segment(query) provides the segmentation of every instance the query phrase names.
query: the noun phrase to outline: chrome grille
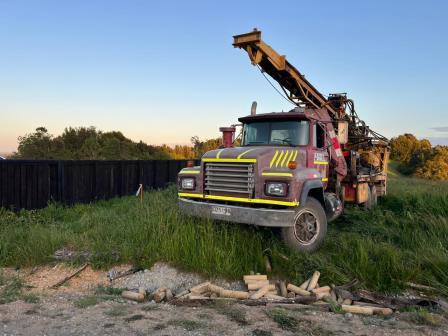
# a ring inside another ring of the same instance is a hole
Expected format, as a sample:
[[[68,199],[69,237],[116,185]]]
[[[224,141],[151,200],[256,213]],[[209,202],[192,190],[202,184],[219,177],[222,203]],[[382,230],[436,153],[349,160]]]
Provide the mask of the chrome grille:
[[[229,163],[205,163],[205,191],[210,194],[234,193],[242,196],[251,197],[254,189],[254,168],[253,164]]]

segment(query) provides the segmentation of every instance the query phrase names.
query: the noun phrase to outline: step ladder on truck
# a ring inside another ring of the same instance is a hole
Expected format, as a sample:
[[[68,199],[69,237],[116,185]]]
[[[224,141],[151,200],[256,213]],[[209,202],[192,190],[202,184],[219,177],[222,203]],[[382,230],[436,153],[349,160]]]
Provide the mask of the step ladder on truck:
[[[282,236],[288,246],[300,251],[313,252],[323,243],[328,223],[342,214],[345,204],[354,203],[368,210],[376,205],[378,197],[385,195],[387,190],[388,140],[368,127],[357,115],[353,101],[345,93],[331,94],[325,98],[284,56],[279,54],[261,39],[261,31],[255,30],[249,33],[234,36],[233,46],[246,51],[252,64],[276,81],[287,98],[297,106],[292,111],[257,114],[254,105],[250,115],[239,118],[242,128],[240,144],[235,146],[235,127],[223,127],[223,148],[204,153],[200,166],[188,167],[181,170],[178,176],[178,188],[179,204],[181,211],[189,215],[246,224],[281,228]]]

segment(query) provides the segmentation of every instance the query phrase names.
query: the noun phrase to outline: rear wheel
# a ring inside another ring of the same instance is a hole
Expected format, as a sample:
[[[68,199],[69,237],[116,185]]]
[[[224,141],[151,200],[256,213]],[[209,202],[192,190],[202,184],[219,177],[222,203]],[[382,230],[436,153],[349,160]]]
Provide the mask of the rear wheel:
[[[318,249],[322,243],[326,234],[327,228],[327,220],[325,212],[320,202],[314,198],[309,197],[304,206],[300,207],[297,212],[294,219],[294,225],[290,227],[286,227],[282,228],[282,237],[286,244],[293,249],[304,252],[312,252]]]

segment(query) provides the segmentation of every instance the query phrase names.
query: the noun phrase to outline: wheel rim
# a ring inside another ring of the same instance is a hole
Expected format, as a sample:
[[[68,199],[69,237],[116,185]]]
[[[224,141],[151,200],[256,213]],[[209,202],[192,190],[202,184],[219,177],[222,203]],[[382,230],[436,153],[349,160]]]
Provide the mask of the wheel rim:
[[[311,211],[307,210],[303,210],[296,215],[294,229],[294,233],[295,237],[301,245],[310,245],[316,240],[320,230],[320,227],[318,219]]]

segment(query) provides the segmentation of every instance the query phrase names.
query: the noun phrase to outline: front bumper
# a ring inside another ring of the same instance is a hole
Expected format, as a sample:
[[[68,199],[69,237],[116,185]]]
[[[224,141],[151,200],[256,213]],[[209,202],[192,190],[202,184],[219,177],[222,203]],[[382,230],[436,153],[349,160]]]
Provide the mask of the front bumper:
[[[269,227],[286,227],[293,226],[294,222],[295,210],[289,210],[269,209],[261,208],[255,208],[214,203],[202,202],[183,198],[179,198],[179,206],[181,211],[186,214],[193,216],[238,223]]]

